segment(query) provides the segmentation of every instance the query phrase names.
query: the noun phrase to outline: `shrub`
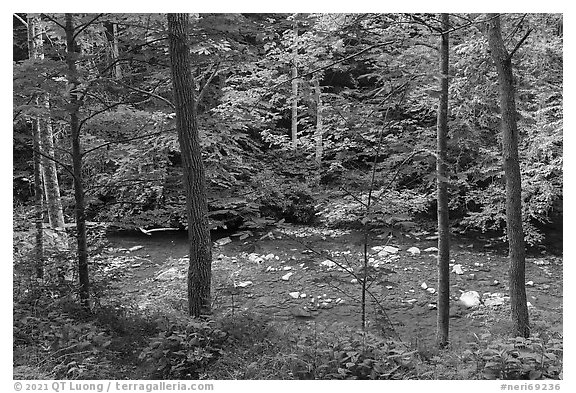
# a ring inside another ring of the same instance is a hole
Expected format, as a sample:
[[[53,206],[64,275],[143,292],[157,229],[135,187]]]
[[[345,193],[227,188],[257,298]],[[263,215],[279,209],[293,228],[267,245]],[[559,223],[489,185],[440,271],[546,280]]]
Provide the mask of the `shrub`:
[[[162,379],[198,379],[201,373],[211,364],[223,354],[223,346],[227,339],[227,334],[214,326],[213,322],[196,320],[192,320],[187,323],[180,321],[167,329],[160,332],[140,354],[139,359],[154,364],[153,376]]]

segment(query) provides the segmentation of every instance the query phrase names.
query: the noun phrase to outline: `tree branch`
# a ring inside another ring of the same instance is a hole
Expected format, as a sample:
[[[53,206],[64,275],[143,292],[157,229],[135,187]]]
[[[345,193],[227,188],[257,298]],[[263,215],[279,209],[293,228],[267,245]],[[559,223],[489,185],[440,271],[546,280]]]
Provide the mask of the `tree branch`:
[[[150,92],[131,86],[125,84],[119,81],[115,82],[126,88],[155,98],[164,102],[170,106],[171,108],[175,109],[175,105],[169,100],[163,97],[152,92]]]
[[[45,17],[46,18],[51,21],[64,30],[66,30],[65,26],[58,22],[58,21],[47,14],[42,13],[41,16]]]
[[[98,15],[88,22],[82,25],[76,26],[77,27],[82,26],[79,30],[74,33],[73,38],[76,39],[78,35],[88,27],[95,21],[104,15],[103,13],[99,14]]]
[[[143,139],[150,137],[156,136],[168,131],[172,131],[175,129],[169,129],[167,130],[158,131],[156,132],[147,134],[129,138],[119,140],[111,141],[104,143],[93,148],[87,150],[82,153],[82,156],[84,156],[91,152],[110,145],[113,144],[117,144],[129,142],[134,140]]]
[[[217,63],[214,70],[207,80],[206,82],[200,90],[198,96],[198,97],[195,103],[195,110],[197,110],[199,104],[204,96],[207,87],[220,70],[219,68],[220,64],[221,63]]]
[[[507,60],[511,60],[513,56],[516,52],[521,46],[528,37],[532,31],[532,29],[529,29],[522,39],[518,42],[514,48],[510,53],[508,56]]]
[[[21,17],[16,13],[15,13],[12,15],[27,27],[28,25],[28,23]]]

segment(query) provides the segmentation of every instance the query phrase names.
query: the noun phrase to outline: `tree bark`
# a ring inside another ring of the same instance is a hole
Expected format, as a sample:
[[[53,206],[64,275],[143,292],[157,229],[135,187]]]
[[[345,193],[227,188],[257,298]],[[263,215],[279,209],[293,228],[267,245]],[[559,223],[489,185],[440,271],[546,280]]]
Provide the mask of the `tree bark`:
[[[82,307],[86,310],[89,310],[89,284],[88,261],[86,231],[85,208],[84,194],[82,174],[82,156],[80,139],[79,116],[79,110],[81,105],[78,74],[76,62],[79,56],[78,48],[75,42],[75,30],[72,14],[68,13],[65,16],[66,50],[67,76],[69,87],[69,103],[70,131],[72,143],[72,159],[74,178],[75,212],[76,220],[78,261],[79,275],[79,296]]]
[[[40,133],[41,150],[44,154],[42,157],[42,170],[49,222],[51,227],[63,229],[65,224],[57,171],[55,160],[49,158],[54,158],[55,154],[54,148],[53,131],[50,119],[48,118],[41,122]],[[49,109],[49,98],[47,94],[42,99],[47,109]]]
[[[189,255],[188,286],[189,315],[197,317],[211,313],[211,267],[212,259],[210,234],[208,224],[208,215],[205,174],[202,158],[196,115],[194,110],[195,100],[195,93],[193,87],[189,50],[188,35],[189,18],[187,14],[168,14],[169,50],[170,55],[174,101],[176,112],[176,126],[183,160],[184,180],[190,249]]]
[[[53,228],[64,228],[64,219],[57,174],[56,161],[49,159],[54,157],[54,148],[52,128],[49,116],[44,119],[38,118],[35,127],[39,141],[37,148],[40,153],[40,169],[43,180],[44,190],[50,226]],[[40,22],[40,18],[36,16],[28,17],[28,31],[29,59],[44,59],[43,42],[42,36],[43,30]],[[49,111],[49,98],[48,94],[43,94],[36,98],[36,102],[39,106],[41,102]]]
[[[509,279],[511,307],[511,315],[513,323],[513,332],[515,336],[526,337],[530,336],[529,319],[525,286],[525,248],[522,221],[521,180],[518,152],[518,141],[517,116],[515,101],[515,91],[511,57],[505,47],[501,31],[500,18],[498,14],[488,14],[488,39],[492,58],[496,66],[498,75],[501,115],[502,149],[503,163],[506,181],[506,210],[507,234],[509,245]]]
[[[34,119],[32,122],[33,138],[33,146],[34,150],[33,154],[34,186],[34,217],[36,233],[35,234],[35,263],[36,277],[40,279],[43,278],[44,270],[44,258],[43,235],[43,215],[42,192],[41,167],[41,161],[39,153],[40,149],[40,140],[39,133],[40,123],[39,119]]]
[[[43,213],[42,194],[41,157],[39,153],[41,149],[40,136],[40,116],[32,120],[33,156],[34,190],[34,219],[36,232],[35,233],[35,270],[37,278],[43,278],[44,264],[43,229]],[[28,17],[27,21],[28,49],[29,59],[38,59],[41,40],[39,25],[40,21],[38,17]],[[34,100],[37,105],[39,104],[39,98],[36,96]]]
[[[298,72],[297,68],[298,60],[298,27],[296,18],[298,14],[295,14],[294,19],[293,31],[294,37],[293,51],[292,74],[292,114],[291,125],[292,147],[296,151],[298,142],[297,136],[298,114]]]
[[[321,90],[320,86],[319,77],[315,76],[313,80],[314,86],[315,95],[314,95],[316,106],[316,118],[315,141],[315,159],[317,164],[320,165],[322,160],[323,150],[323,136],[322,111]]]
[[[450,242],[449,219],[447,185],[447,140],[448,136],[449,66],[449,14],[442,14],[442,32],[440,50],[440,68],[441,78],[440,89],[441,93],[437,117],[437,209],[438,231],[438,272],[437,329],[436,342],[439,349],[448,346],[449,330],[449,307],[450,283],[449,274]]]
[[[118,39],[118,35],[117,24],[112,22],[105,23],[106,32],[106,36],[108,40],[110,47],[110,59],[113,64],[113,77],[118,80],[122,78],[122,69],[121,65],[118,61],[119,55]]]

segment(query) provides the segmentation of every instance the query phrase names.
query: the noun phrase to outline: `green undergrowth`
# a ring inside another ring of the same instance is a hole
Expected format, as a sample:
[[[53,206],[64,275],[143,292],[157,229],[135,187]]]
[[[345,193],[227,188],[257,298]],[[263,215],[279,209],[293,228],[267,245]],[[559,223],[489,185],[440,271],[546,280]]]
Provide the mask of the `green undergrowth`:
[[[100,306],[88,314],[81,310],[69,298],[50,303],[37,299],[33,302],[14,304],[14,378],[22,379],[323,379],[562,379],[562,337],[536,334],[529,339],[500,337],[487,334],[478,337],[465,348],[438,350],[429,344],[400,342],[356,329],[341,323],[327,325],[314,322],[276,321],[248,312],[208,319],[192,319],[185,316],[150,314],[136,308],[124,308],[116,306]]]

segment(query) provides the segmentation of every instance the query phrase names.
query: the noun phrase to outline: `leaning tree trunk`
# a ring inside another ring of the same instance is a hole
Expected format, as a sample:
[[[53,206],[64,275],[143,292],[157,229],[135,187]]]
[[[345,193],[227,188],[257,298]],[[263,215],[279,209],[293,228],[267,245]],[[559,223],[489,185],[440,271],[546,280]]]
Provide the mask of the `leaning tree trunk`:
[[[449,276],[450,240],[447,183],[447,156],[449,81],[449,15],[445,13],[441,16],[443,33],[441,37],[440,55],[441,91],[437,120],[437,209],[438,231],[438,300],[437,329],[436,342],[439,348],[447,347],[449,334],[449,307],[450,283]]]
[[[500,96],[502,144],[503,163],[506,181],[506,208],[507,234],[509,245],[509,278],[511,309],[514,332],[515,336],[528,337],[530,333],[525,283],[525,251],[524,236],[522,224],[521,177],[518,152],[518,141],[517,116],[515,101],[515,93],[511,56],[505,47],[501,32],[500,18],[498,14],[490,14],[488,18],[488,39],[492,58],[497,68]]]
[[[190,242],[188,284],[189,315],[196,317],[211,313],[211,267],[212,259],[210,234],[208,224],[208,215],[205,174],[202,158],[196,115],[194,110],[195,100],[189,53],[188,33],[189,19],[188,14],[168,14],[169,49],[176,114],[176,124],[183,162],[189,242]]]
[[[42,278],[44,269],[43,221],[42,190],[41,162],[40,149],[41,151],[40,134],[40,126],[41,128],[40,116],[32,120],[33,156],[34,188],[34,219],[36,232],[35,235],[35,269],[37,278]],[[28,17],[27,23],[28,45],[29,59],[40,59],[39,50],[41,43],[41,39],[39,25],[40,21],[38,17]],[[39,98],[34,97],[35,102],[38,106]]]
[[[292,73],[292,112],[291,125],[292,147],[295,151],[297,149],[298,139],[297,135],[298,115],[298,71],[297,67],[298,53],[298,27],[296,18],[297,13],[294,18],[294,25],[293,29],[294,39],[293,50]]]
[[[89,310],[89,285],[88,262],[86,231],[85,209],[84,192],[82,178],[82,156],[80,140],[79,110],[81,105],[78,74],[76,62],[80,54],[77,50],[77,46],[75,42],[75,29],[72,14],[68,13],[65,16],[66,50],[67,75],[69,86],[69,101],[70,131],[72,143],[72,158],[74,178],[75,212],[76,220],[79,278],[79,294],[81,305],[85,310]]]

